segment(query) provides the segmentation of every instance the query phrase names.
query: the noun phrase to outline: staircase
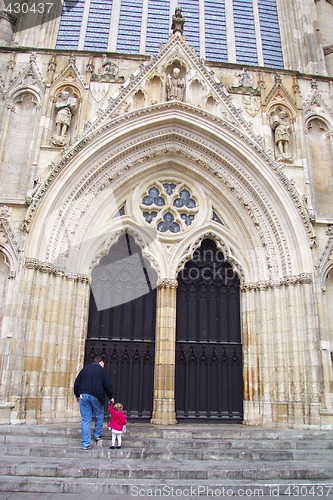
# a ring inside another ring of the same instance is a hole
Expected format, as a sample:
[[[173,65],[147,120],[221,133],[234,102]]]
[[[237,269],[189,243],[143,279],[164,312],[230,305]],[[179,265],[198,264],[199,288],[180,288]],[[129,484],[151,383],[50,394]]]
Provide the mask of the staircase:
[[[82,451],[80,441],[80,425],[0,425],[0,492],[27,492],[44,495],[53,493],[108,494],[128,495],[141,497],[150,496],[188,497],[235,496],[289,496],[333,498],[333,430],[279,430],[235,425],[207,424],[180,424],[168,427],[129,423],[123,438],[123,449],[110,449],[110,434],[105,426],[103,435],[104,439],[87,451]]]

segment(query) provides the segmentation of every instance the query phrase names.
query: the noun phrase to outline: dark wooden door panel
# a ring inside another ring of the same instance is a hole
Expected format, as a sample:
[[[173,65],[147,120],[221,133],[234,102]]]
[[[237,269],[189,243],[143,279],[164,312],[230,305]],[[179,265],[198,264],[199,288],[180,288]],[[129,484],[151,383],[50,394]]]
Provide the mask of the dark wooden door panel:
[[[178,276],[177,303],[176,362],[176,414],[178,419],[215,419],[225,421],[241,422],[243,418],[243,398],[242,353],[240,319],[240,299],[239,278],[225,260],[223,255],[212,240],[207,239],[203,241],[201,246]]]
[[[101,288],[93,285],[90,297],[90,303],[88,329],[85,351],[85,364],[93,361],[96,355],[102,355],[105,361],[105,368],[111,376],[114,390],[114,397],[124,405],[124,410],[128,418],[151,419],[153,407],[153,390],[155,347],[156,309],[156,274],[142,257],[140,250],[129,235],[124,235],[102,260],[95,274],[98,284],[108,282],[110,286],[100,293]],[[114,307],[103,307],[109,303],[115,303]],[[103,293],[111,295],[110,300]]]

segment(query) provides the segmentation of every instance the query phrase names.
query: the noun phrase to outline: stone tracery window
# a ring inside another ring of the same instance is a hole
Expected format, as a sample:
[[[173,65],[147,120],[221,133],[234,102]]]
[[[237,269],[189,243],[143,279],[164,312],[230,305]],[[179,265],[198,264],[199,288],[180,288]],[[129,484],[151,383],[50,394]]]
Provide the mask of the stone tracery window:
[[[159,190],[156,187],[152,187],[152,188],[148,190],[148,196],[145,196],[142,201],[144,205],[150,206],[150,205],[154,204],[157,206],[161,206],[165,205],[165,201],[163,197],[158,195],[160,194]]]
[[[164,182],[156,182],[148,188],[147,192],[142,195],[140,206],[144,220],[158,231],[162,233],[170,233],[175,234],[187,229],[195,220],[196,215],[198,211],[198,204],[190,189],[182,183]]]
[[[182,14],[185,18],[185,33],[187,42],[196,52],[200,58],[215,61],[223,61],[248,65],[262,65],[278,68],[284,68],[277,4],[277,0],[182,0]],[[160,45],[168,42],[170,29],[170,20],[174,12],[176,2],[169,0],[116,0],[65,0],[62,12],[56,48],[61,49],[79,49],[127,53],[139,53],[154,54],[158,52]]]

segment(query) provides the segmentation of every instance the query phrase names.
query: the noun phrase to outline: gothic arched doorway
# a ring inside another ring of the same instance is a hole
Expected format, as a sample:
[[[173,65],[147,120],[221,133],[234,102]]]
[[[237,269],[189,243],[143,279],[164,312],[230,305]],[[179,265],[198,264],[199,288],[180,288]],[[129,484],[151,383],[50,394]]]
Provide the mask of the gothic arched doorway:
[[[192,260],[188,262],[178,276],[176,335],[176,419],[201,419],[220,420],[224,422],[241,422],[243,418],[243,395],[242,354],[240,316],[240,280],[225,259],[223,254],[212,240],[206,239],[194,253]]]
[[[89,314],[88,331],[85,350],[85,364],[89,363],[98,355],[102,355],[105,360],[105,368],[111,374],[115,398],[123,403],[128,418],[150,419],[152,414],[155,346],[156,300],[156,283],[157,277],[148,262],[142,258],[141,250],[137,247],[132,237],[126,234],[119,238],[118,242],[110,250],[109,254],[103,258],[98,266],[93,270]]]

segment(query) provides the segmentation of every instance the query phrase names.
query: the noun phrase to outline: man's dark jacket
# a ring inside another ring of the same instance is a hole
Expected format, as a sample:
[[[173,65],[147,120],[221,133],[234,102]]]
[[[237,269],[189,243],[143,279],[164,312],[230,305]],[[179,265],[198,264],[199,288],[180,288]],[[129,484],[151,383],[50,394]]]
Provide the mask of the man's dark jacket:
[[[105,400],[105,392],[110,400],[113,396],[112,385],[108,375],[105,369],[101,367],[98,363],[92,363],[84,367],[77,376],[74,385],[74,393],[77,398],[81,394],[86,393],[95,396],[104,406]]]

